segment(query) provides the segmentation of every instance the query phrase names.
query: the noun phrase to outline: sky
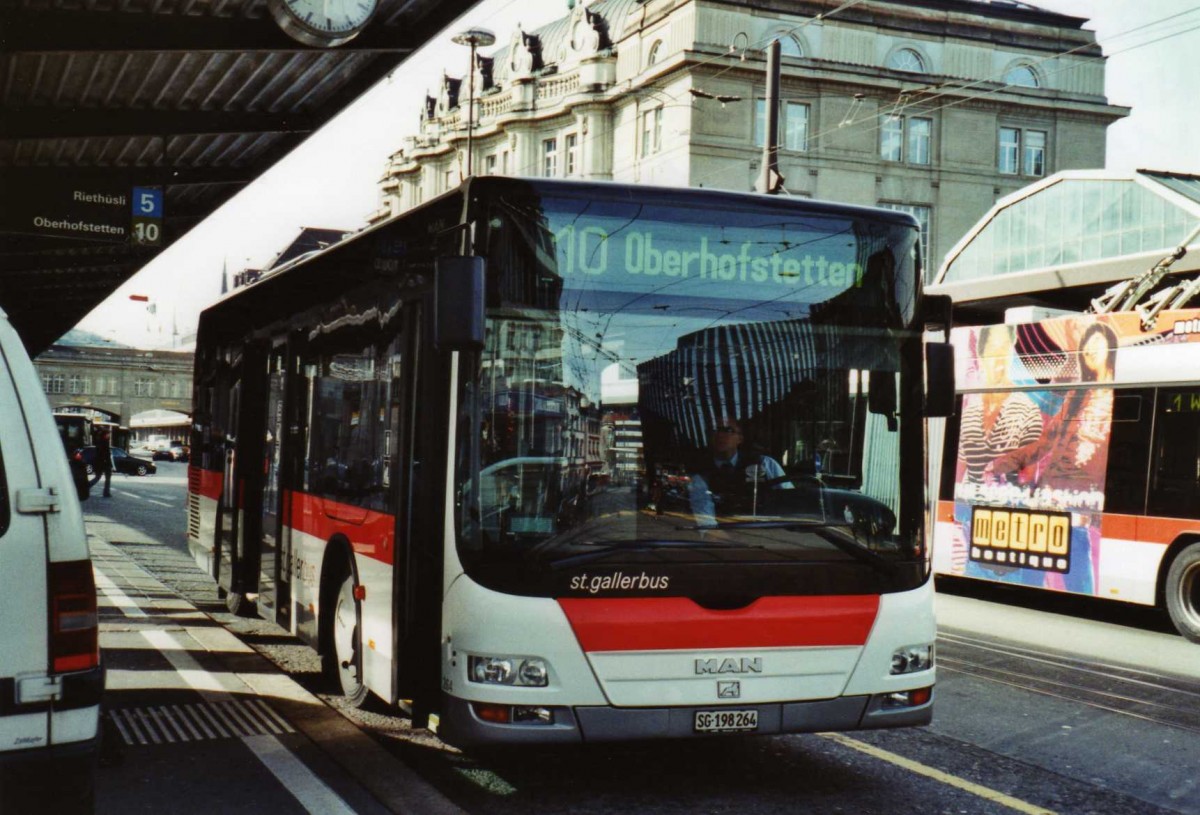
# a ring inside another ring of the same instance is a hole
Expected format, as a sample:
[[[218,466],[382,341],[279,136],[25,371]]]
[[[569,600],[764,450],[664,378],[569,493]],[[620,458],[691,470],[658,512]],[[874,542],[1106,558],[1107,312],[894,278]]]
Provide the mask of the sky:
[[[469,61],[469,50],[450,41],[454,33],[469,27],[485,27],[497,34],[497,43],[484,54],[503,48],[518,25],[530,31],[567,13],[567,0],[483,0],[270,170],[153,260],[95,309],[77,326],[113,341],[144,348],[168,348],[194,332],[199,312],[219,298],[222,274],[263,267],[306,226],[352,230],[361,227],[380,202],[378,185],[388,159],[418,129],[420,106],[426,92],[436,93],[443,73],[463,77]],[[1106,166],[1115,170],[1146,168],[1200,174],[1200,105],[1196,104],[1193,55],[1200,52],[1200,0],[1026,0],[1046,10],[1087,18],[1107,58],[1106,94],[1110,103],[1132,107],[1131,116],[1109,127]],[[129,300],[131,295],[148,297],[153,314],[145,302]]]

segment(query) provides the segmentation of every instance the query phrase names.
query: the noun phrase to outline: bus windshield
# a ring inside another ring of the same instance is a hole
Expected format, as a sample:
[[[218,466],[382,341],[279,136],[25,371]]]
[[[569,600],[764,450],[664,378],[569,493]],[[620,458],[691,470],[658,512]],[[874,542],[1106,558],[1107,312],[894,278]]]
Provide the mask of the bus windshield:
[[[669,200],[621,200],[528,194],[501,196],[489,202],[484,220],[489,274],[486,347],[461,373],[456,506],[460,557],[469,573],[491,588],[525,594],[597,593],[652,594],[701,583],[793,593],[905,590],[926,576],[922,539],[923,441],[920,332],[912,325],[917,296],[916,227],[863,210],[826,210],[801,201],[757,204],[716,212]]]

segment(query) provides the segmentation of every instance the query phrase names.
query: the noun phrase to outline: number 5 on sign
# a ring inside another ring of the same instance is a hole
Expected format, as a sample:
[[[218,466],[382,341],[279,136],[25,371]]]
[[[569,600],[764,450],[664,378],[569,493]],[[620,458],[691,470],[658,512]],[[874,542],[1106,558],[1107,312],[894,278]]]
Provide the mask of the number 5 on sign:
[[[132,198],[132,240],[135,245],[148,246],[156,246],[162,243],[163,196],[162,188],[157,186],[134,187]]]

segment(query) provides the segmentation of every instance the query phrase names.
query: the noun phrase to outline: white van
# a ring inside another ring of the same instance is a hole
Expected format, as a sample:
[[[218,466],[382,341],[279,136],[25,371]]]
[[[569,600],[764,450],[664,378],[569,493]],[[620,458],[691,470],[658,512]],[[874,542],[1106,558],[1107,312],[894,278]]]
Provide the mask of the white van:
[[[34,804],[42,812],[91,812],[99,736],[99,705],[105,682],[99,656],[96,592],[80,504],[68,461],[39,378],[18,336],[0,309],[0,813],[24,813]]]

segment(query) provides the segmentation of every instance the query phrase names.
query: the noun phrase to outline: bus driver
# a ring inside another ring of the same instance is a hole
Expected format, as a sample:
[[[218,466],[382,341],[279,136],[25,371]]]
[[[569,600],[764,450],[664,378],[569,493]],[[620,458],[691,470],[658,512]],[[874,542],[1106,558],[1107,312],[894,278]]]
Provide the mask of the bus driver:
[[[738,421],[731,417],[722,417],[709,432],[709,456],[691,476],[689,495],[692,510],[699,527],[715,527],[717,509],[723,516],[738,515],[756,515],[761,511],[764,496],[759,495],[760,490],[793,488],[781,465],[771,456],[744,448],[744,434]]]

